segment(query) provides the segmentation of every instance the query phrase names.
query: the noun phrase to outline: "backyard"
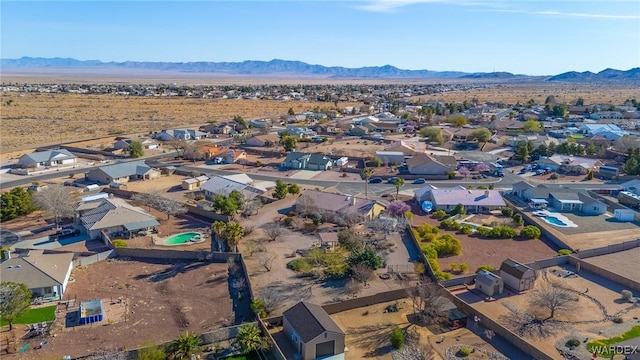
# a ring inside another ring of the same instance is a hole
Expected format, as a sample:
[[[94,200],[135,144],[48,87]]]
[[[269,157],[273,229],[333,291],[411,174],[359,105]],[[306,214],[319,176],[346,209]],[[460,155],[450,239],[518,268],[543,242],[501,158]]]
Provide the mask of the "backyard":
[[[14,319],[14,324],[31,324],[43,322],[47,322],[55,320],[55,316],[56,306],[51,306],[32,308],[25,314]],[[4,318],[0,322],[0,326],[5,326],[9,324]]]
[[[50,357],[69,355],[76,357],[102,351],[108,352],[124,348],[136,348],[146,342],[159,344],[175,338],[184,331],[192,331],[199,334],[236,323],[236,319],[229,294],[228,264],[201,262],[187,262],[180,260],[138,259],[121,259],[117,258],[74,269],[72,274],[74,281],[69,284],[64,300],[74,299],[78,303],[85,300],[102,299],[105,306],[105,319],[99,324],[72,326],[69,319],[72,313],[65,314],[64,306],[59,309],[62,313],[51,328],[52,333],[47,339],[46,354]],[[31,350],[34,344],[30,344],[29,349],[19,358],[24,359],[39,359],[44,355],[38,350]],[[117,316],[106,308],[124,306]]]

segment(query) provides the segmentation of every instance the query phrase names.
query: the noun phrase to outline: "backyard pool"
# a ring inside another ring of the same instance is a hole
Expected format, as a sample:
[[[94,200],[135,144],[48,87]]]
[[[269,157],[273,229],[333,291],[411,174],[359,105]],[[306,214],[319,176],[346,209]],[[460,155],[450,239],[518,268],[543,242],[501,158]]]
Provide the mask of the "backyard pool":
[[[547,217],[543,217],[543,220],[551,224],[562,227],[566,227],[568,225],[556,217],[550,216],[545,216]]]
[[[202,242],[205,240],[201,233],[193,232],[185,232],[187,233],[182,233],[171,236],[164,240],[163,245],[180,245],[192,243],[197,243]]]
[[[532,214],[537,216],[547,223],[555,226],[562,227],[569,227],[574,228],[579,226],[565,216],[559,213],[555,212],[551,212],[547,210],[542,210],[540,211],[534,211]]]

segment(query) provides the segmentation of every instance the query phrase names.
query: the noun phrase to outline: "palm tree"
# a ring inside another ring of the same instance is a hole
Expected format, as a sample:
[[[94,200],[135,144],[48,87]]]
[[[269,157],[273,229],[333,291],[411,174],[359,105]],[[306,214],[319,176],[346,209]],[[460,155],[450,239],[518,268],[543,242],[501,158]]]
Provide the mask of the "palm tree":
[[[241,238],[244,234],[244,230],[242,226],[241,226],[236,222],[228,222],[225,227],[224,232],[224,238],[226,239],[228,246],[236,252],[239,251],[237,247]]]
[[[174,341],[173,346],[172,358],[174,359],[181,360],[188,359],[198,351],[200,347],[201,341],[200,337],[191,332],[187,332],[182,334]]]
[[[365,198],[368,198],[368,184],[370,179],[373,175],[373,169],[368,167],[365,167],[362,171],[362,173],[361,174],[365,181]]]
[[[265,348],[266,343],[265,339],[262,335],[260,329],[254,324],[247,324],[242,326],[238,329],[237,342],[240,347],[245,354],[253,351]]]
[[[399,190],[405,183],[404,179],[399,177],[395,179],[394,178],[393,184],[396,188],[396,200],[398,200],[399,196]]]
[[[224,230],[226,226],[225,222],[219,221],[215,221],[211,226],[212,231],[214,232],[216,241],[218,245],[218,251],[222,251],[222,242],[224,238]]]

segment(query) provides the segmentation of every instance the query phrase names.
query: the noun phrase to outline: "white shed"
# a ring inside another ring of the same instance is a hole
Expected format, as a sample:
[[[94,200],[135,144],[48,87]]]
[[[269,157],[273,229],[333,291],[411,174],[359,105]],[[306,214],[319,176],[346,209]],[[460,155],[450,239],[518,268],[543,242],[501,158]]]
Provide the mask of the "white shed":
[[[614,212],[614,216],[617,221],[624,222],[629,222],[634,221],[636,212],[634,210],[630,209],[615,209]]]
[[[476,282],[476,288],[484,293],[489,296],[499,295],[503,292],[504,284],[503,279],[499,276],[490,272],[485,270],[481,270],[476,276],[475,280]]]

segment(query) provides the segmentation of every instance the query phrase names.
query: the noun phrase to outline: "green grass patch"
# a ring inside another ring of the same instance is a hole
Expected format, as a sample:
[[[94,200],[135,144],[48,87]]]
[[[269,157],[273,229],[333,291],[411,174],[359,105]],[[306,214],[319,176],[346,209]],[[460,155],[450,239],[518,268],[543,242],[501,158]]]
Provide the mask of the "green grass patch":
[[[247,354],[243,354],[233,355],[229,357],[224,358],[223,360],[261,360],[257,353],[253,352],[251,352]]]
[[[53,306],[31,309],[24,315],[15,319],[13,323],[16,324],[30,324],[37,323],[45,321],[51,321],[55,320],[55,311],[57,306],[55,305]],[[0,325],[4,326],[10,323],[4,319],[0,320]]]
[[[618,336],[606,339],[594,340],[587,342],[587,349],[593,353],[593,348],[598,346],[598,355],[605,357],[608,357],[612,354],[609,354],[609,346],[631,339],[635,338],[640,337],[640,326],[635,326],[628,331]]]
[[[571,137],[575,139],[584,139],[585,137],[584,135],[580,134],[572,134]]]

